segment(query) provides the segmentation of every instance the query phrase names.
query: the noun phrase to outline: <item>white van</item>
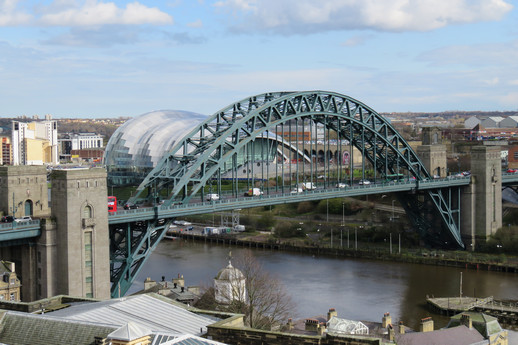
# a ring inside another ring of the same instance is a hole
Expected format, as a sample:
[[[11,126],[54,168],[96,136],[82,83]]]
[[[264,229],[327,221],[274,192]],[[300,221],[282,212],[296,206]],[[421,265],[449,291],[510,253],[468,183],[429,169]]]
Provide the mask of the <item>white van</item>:
[[[238,224],[236,225],[235,225],[233,230],[237,232],[240,232],[245,231],[245,225]]]
[[[304,183],[300,183],[298,187],[304,190],[312,190],[316,189],[316,186],[311,182],[306,182]]]
[[[220,199],[219,194],[210,193],[212,194],[207,194],[206,196],[206,200],[209,201],[219,200]]]
[[[250,188],[244,195],[249,197],[252,196],[258,196],[263,195],[263,190],[262,192],[260,188]]]

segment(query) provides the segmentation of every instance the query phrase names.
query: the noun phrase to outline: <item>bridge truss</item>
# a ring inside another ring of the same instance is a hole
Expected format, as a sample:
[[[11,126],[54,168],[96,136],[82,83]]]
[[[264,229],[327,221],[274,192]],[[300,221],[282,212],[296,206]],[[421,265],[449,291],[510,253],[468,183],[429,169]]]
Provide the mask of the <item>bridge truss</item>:
[[[132,202],[143,199],[155,205],[158,200],[163,200],[165,206],[203,201],[215,194],[222,198],[237,198],[251,188],[258,188],[267,196],[293,191],[293,202],[299,201],[300,189],[313,188],[329,189],[357,184],[359,180],[372,179],[376,181],[396,178],[407,181],[415,181],[415,188],[408,192],[396,194],[423,240],[443,245],[449,241],[463,248],[459,230],[460,218],[460,189],[456,187],[419,189],[419,183],[428,181],[431,176],[410,146],[386,119],[359,101],[341,94],[321,91],[267,93],[246,98],[220,110],[195,128],[167,153],[139,186]],[[116,295],[117,287],[127,289],[145,260],[163,236],[168,223],[157,214],[155,219],[139,225],[123,224],[111,225],[112,264],[112,296]],[[245,201],[241,207],[248,207]]]

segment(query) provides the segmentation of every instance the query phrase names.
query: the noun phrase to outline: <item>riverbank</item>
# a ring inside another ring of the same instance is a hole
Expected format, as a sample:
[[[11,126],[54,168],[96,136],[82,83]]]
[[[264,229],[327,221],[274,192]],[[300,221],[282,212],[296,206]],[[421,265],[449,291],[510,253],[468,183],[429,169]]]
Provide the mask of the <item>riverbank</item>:
[[[475,270],[496,271],[518,273],[518,259],[504,256],[478,255],[473,253],[463,252],[450,252],[419,250],[401,250],[397,248],[388,251],[383,248],[363,248],[364,244],[355,244],[353,248],[344,246],[333,246],[307,245],[300,241],[278,240],[273,240],[269,237],[260,235],[251,237],[238,234],[211,235],[209,236],[179,231],[174,236],[184,239],[209,243],[232,245],[242,247],[258,248],[307,254],[311,255],[341,257],[346,257],[409,263],[462,268]]]

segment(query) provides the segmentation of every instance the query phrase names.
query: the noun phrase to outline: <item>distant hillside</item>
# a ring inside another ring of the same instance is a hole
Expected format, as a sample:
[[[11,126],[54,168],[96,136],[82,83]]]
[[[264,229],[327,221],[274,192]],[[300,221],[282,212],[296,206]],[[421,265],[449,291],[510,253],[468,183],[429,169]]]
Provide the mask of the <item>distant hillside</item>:
[[[408,118],[410,119],[416,117],[427,117],[431,118],[438,117],[444,118],[459,117],[463,117],[468,118],[472,116],[478,116],[482,117],[497,116],[505,117],[509,116],[518,115],[518,111],[506,111],[502,112],[498,111],[446,111],[444,112],[433,113],[423,112],[405,112],[401,113],[397,112],[389,113],[381,113],[381,115],[386,116],[396,116],[402,118]]]
[[[123,118],[115,118],[111,119],[56,119],[59,134],[66,133],[96,133],[104,136],[105,141],[107,141],[118,127],[124,123],[127,119]],[[13,118],[0,118],[0,127],[2,130],[1,135],[10,135],[12,121],[29,122],[36,121],[28,118],[27,119]]]

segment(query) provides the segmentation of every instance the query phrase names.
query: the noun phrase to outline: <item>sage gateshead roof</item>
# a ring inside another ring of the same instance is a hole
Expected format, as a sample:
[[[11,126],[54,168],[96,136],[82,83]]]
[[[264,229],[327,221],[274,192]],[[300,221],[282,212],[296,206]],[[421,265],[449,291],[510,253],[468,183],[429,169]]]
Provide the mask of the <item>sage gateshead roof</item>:
[[[175,143],[181,139],[197,125],[206,119],[205,115],[186,111],[174,110],[163,110],[146,113],[129,120],[116,130],[110,139],[105,150],[104,163],[108,173],[108,185],[129,185],[138,184],[154,168],[165,153],[171,150]]]

